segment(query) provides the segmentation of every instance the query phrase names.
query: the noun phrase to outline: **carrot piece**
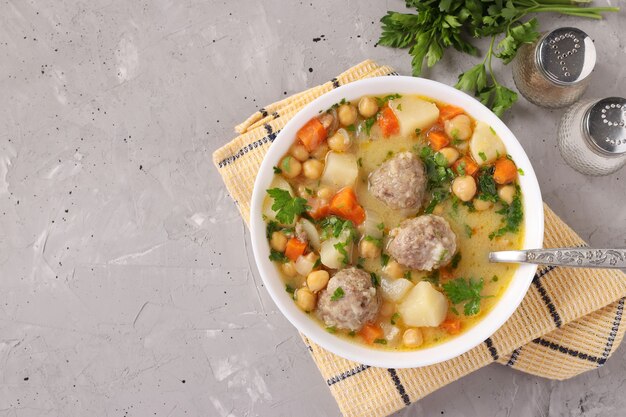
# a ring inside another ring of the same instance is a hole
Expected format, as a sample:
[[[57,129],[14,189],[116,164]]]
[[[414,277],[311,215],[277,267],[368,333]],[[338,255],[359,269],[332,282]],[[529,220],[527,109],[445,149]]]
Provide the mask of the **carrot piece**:
[[[311,152],[317,148],[327,137],[327,132],[322,123],[316,118],[312,118],[298,131],[296,136],[309,152]]]
[[[293,261],[297,260],[299,256],[303,255],[307,247],[307,243],[303,242],[296,238],[292,238],[288,240],[285,251],[285,256]]]
[[[461,328],[461,322],[459,318],[451,317],[449,317],[440,324],[440,326],[450,334],[457,334],[460,332]]]
[[[362,328],[358,333],[362,337],[366,343],[371,344],[377,339],[381,339],[384,335],[383,330],[378,325],[367,323]]]
[[[382,110],[378,119],[378,124],[384,137],[387,137],[391,135],[399,133],[399,122],[392,109],[387,106]]]
[[[428,139],[430,146],[433,150],[438,151],[443,148],[447,146],[450,142],[448,138],[445,133],[440,131],[432,130],[428,134]]]
[[[439,121],[443,123],[444,121],[449,120],[459,115],[464,113],[463,109],[455,106],[449,105],[444,105],[440,107],[439,120]]]
[[[454,172],[458,175],[463,171],[465,175],[469,175],[471,176],[478,172],[479,167],[476,162],[474,162],[469,156],[464,156],[458,160],[453,164],[452,168]]]
[[[358,203],[356,195],[350,186],[342,189],[331,199],[329,213],[351,221],[356,225],[362,224],[365,219],[365,212],[362,206]]]
[[[507,158],[499,158],[495,163],[494,179],[496,183],[501,185],[506,184],[512,182],[516,179],[517,175],[517,168],[514,162]]]
[[[308,205],[312,208],[307,212],[313,219],[318,220],[327,216],[328,216],[330,207],[327,201],[319,199],[313,198],[308,200]]]

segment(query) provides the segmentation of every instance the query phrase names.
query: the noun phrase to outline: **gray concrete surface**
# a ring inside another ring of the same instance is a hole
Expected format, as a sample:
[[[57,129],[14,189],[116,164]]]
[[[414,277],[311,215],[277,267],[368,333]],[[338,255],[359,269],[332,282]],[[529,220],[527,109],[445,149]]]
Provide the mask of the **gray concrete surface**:
[[[403,9],[402,1],[130,1],[44,1],[3,0],[0,9],[0,416],[338,416],[339,410],[293,327],[281,316],[259,283],[245,227],[210,161],[212,151],[233,137],[232,126],[262,105],[327,80],[349,66],[369,57],[391,64],[404,74],[410,72],[407,53],[374,46],[379,33],[378,19],[389,9]],[[401,412],[397,416],[625,416],[626,349],[623,345],[605,367],[565,382],[546,381],[493,365],[450,385]],[[534,164],[547,203],[593,245],[626,246],[625,170],[606,178],[587,178],[566,167],[556,149],[555,126],[561,111],[544,111],[522,100],[505,120],[521,141]],[[626,95],[624,11],[599,23],[542,15],[542,26],[579,25],[598,41],[599,61],[587,96]],[[475,60],[452,52],[427,76],[451,84],[459,71]],[[510,70],[497,68],[511,86]]]

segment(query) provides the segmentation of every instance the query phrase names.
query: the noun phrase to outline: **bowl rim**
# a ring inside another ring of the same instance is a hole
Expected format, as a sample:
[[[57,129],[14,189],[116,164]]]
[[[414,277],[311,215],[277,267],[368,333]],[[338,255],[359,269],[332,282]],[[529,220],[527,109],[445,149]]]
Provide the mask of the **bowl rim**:
[[[312,101],[295,114],[276,135],[259,168],[252,195],[250,217],[250,233],[255,261],[264,284],[271,297],[283,315],[302,333],[319,346],[348,360],[371,366],[390,368],[412,368],[426,366],[445,361],[461,355],[489,339],[514,313],[529,289],[537,269],[536,265],[520,264],[504,293],[488,314],[467,331],[450,340],[425,349],[409,351],[396,351],[370,348],[332,335],[297,307],[287,292],[274,264],[268,259],[269,247],[265,234],[265,223],[262,217],[262,203],[274,174],[272,169],[293,143],[297,130],[310,119],[343,99],[350,101],[365,95],[380,95],[396,93],[420,95],[461,107],[475,119],[489,124],[503,141],[509,154],[525,174],[518,179],[523,195],[525,237],[521,248],[526,249],[543,247],[544,213],[540,188],[533,168],[528,157],[514,134],[495,114],[474,98],[463,92],[444,84],[423,78],[403,76],[384,76],[355,81],[331,90]]]

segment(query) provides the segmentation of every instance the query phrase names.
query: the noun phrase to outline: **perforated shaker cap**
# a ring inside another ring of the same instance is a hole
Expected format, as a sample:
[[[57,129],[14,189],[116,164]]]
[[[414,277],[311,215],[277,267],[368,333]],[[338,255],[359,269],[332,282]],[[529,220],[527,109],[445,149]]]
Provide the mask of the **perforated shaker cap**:
[[[593,41],[586,33],[579,29],[570,27],[562,27],[546,34],[539,42],[536,49],[536,59],[539,67],[549,80],[559,85],[573,85],[580,82],[589,76],[596,64],[596,51]]]
[[[616,156],[626,154],[626,99],[619,97],[609,97],[598,101],[587,110],[583,118],[583,125],[587,138],[596,149],[608,156]]]

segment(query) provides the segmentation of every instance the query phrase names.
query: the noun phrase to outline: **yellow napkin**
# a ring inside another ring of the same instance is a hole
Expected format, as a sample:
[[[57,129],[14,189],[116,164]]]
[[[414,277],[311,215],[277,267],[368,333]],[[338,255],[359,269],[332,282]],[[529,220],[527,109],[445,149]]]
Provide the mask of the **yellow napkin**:
[[[440,364],[414,369],[382,369],[348,361],[325,350],[302,336],[344,416],[385,416],[420,399],[437,389],[492,362],[497,362],[531,374],[553,379],[565,379],[603,365],[622,340],[625,327],[620,325],[626,293],[626,277],[621,271],[557,268],[540,266],[530,289],[517,311],[494,335],[466,354]],[[262,108],[234,129],[241,135],[213,153],[214,162],[244,219],[248,222],[251,196],[257,170],[265,154],[276,135],[289,119],[306,104],[329,90],[358,79],[378,76],[397,75],[392,69],[369,60],[359,64],[326,83]],[[585,246],[582,239],[545,205],[545,247]]]

